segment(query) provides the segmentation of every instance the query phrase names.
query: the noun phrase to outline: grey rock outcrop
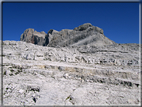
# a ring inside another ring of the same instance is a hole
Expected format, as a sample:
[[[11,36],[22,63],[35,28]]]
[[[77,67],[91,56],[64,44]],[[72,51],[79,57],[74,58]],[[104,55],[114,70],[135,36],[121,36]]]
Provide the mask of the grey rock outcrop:
[[[35,29],[29,29],[25,30],[23,34],[22,33],[20,41],[24,41],[28,43],[31,43],[44,46],[55,47],[61,47],[72,46],[87,45],[100,46],[107,45],[116,44],[116,43],[109,39],[105,36],[104,37],[103,30],[101,28],[93,26],[93,25],[89,23],[86,23],[77,27],[72,30],[68,29],[64,29],[58,32],[58,31],[52,29],[47,32],[49,33],[45,34],[44,32],[37,32],[33,30]]]
[[[80,25],[80,26],[75,28],[72,30],[68,29],[64,29],[59,32],[54,30],[50,30],[47,35],[47,39],[49,36],[49,42],[48,46],[51,47],[59,47],[74,46],[87,45],[100,46],[107,45],[116,44],[116,43],[109,39],[105,36],[104,37],[103,30],[101,28],[97,27],[94,26],[89,23],[84,23],[86,24]]]
[[[92,29],[92,30],[96,31],[102,34],[103,34],[103,30],[101,28],[93,26],[91,23],[86,23],[82,25],[81,25],[78,27],[74,28],[75,31],[82,31],[88,29],[90,26]]]
[[[21,36],[20,41],[25,41],[23,42],[31,43],[39,45],[45,46],[49,43],[46,43],[47,41],[45,38],[46,33],[44,31],[40,32],[38,32],[33,29],[29,28],[28,30],[27,28]]]

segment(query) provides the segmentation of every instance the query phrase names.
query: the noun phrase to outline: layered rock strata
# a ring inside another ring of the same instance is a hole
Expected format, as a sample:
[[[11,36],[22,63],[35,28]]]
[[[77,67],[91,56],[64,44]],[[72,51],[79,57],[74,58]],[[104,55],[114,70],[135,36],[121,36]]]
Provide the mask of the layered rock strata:
[[[43,106],[52,105],[97,105],[141,105],[140,93],[141,85],[140,81],[141,77],[140,67],[139,50],[139,44],[122,44],[99,46],[93,46],[85,45],[87,46],[65,47],[58,48],[38,46],[33,44],[20,41],[3,41],[3,87],[3,97],[4,105],[39,105]]]
[[[96,46],[99,45],[101,46],[106,45],[116,44],[116,43],[109,39],[105,36],[104,37],[103,30],[101,28],[94,26],[93,25],[89,23],[84,23],[86,24],[80,25],[80,26],[75,28],[72,30],[68,29],[64,29],[60,31],[59,32],[53,29],[49,30],[47,34],[45,36],[45,32],[44,34],[39,33],[35,35],[35,33],[34,29],[28,29],[21,35],[21,39],[19,40],[24,41],[30,43],[46,46],[46,45],[50,47],[61,47],[70,46],[93,45],[93,46],[96,45]],[[42,34],[42,38],[41,36]]]
[[[2,41],[3,49],[3,54],[0,56],[3,57],[3,61],[2,65],[3,69],[3,97],[4,105],[18,105],[27,106],[32,105],[45,106],[49,105],[53,106],[60,105],[62,106],[67,105],[93,105],[91,106],[100,105],[106,105],[110,106],[115,105],[140,105],[141,103],[140,92],[141,94],[141,85],[140,81],[141,77],[140,64],[140,56],[139,58],[140,50],[140,44],[118,44],[109,39],[105,36],[102,29],[93,25],[89,23],[86,23],[71,30],[69,29],[64,29],[60,31],[52,30],[54,29],[49,30],[47,34],[44,32],[38,32],[33,29],[26,29],[21,36],[20,41]]]

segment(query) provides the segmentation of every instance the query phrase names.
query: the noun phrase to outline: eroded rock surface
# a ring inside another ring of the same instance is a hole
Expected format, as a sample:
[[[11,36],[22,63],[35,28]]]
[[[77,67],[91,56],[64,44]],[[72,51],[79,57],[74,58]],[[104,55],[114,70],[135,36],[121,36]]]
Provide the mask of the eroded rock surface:
[[[31,28],[28,29],[27,28],[21,36],[20,40],[28,43],[31,43],[39,45],[46,46],[48,44],[46,39],[45,38],[46,33],[44,31],[40,32],[38,32]]]
[[[109,45],[114,44],[116,43],[112,41],[105,36],[104,37],[103,30],[101,28],[97,27],[94,26],[89,23],[84,23],[86,24],[80,25],[80,26],[75,28],[72,30],[68,29],[64,29],[59,32],[58,32],[54,30],[50,30],[47,35],[48,38],[49,36],[49,42],[48,46],[53,47],[60,47],[73,46],[90,45],[96,46],[101,45],[99,46],[104,45]]]
[[[22,35],[20,40],[23,41],[28,42],[26,43],[31,43],[44,46],[55,47],[59,47],[74,46],[89,45],[98,46],[108,45],[112,45],[116,44],[116,43],[109,39],[105,36],[104,37],[103,30],[101,28],[94,26],[93,25],[89,23],[86,23],[84,24],[74,28],[73,30],[71,29],[64,29],[60,31],[57,31],[53,29],[49,30],[47,34],[43,33],[40,33],[33,30],[35,29],[26,29]]]
[[[20,41],[3,41],[3,87],[3,97],[4,105],[41,105],[39,106],[46,105],[95,105],[140,105],[141,103],[140,95],[141,91],[140,77],[141,75],[140,67],[139,48],[139,44],[108,44],[103,46],[95,45],[83,45],[63,47],[58,48],[56,47],[45,47],[32,44]],[[52,31],[52,33],[59,33],[56,31]]]

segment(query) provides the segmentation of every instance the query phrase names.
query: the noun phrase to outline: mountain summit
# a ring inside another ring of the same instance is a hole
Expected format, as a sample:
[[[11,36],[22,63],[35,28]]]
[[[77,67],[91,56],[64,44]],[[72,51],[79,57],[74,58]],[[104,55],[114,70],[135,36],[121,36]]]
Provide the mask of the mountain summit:
[[[46,35],[45,32],[38,32],[33,30],[35,29],[26,29],[22,35],[21,36],[20,40],[23,41],[28,42],[26,43],[31,43],[44,46],[55,47],[75,46],[84,45],[99,46],[115,44],[115,42],[114,42],[106,37],[107,36],[104,36],[103,30],[101,28],[94,26],[93,25],[89,23],[86,23],[84,24],[74,28],[73,30],[68,29],[64,29],[58,32],[58,31],[51,29],[50,29]]]

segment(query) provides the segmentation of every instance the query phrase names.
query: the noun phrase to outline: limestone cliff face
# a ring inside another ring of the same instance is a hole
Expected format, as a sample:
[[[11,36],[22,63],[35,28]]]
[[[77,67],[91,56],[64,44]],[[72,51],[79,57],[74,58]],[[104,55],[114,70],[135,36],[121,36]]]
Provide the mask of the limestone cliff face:
[[[59,31],[53,30],[54,29],[49,30],[47,34],[43,33],[35,32],[34,29],[29,29],[25,30],[25,32],[21,35],[21,39],[19,40],[24,41],[28,43],[31,43],[39,45],[47,46],[52,47],[59,47],[74,46],[85,45],[102,46],[107,45],[116,44],[116,43],[112,41],[105,36],[104,37],[103,30],[101,28],[93,26],[93,25],[89,23],[86,23],[84,24],[74,28],[73,30],[68,29],[64,29],[58,32]]]
[[[29,28],[28,30],[27,28],[21,36],[20,41],[25,41],[23,42],[31,43],[44,46],[47,45],[46,42],[45,36],[46,34],[44,31],[40,32],[38,32],[33,29]]]
[[[48,32],[47,36],[49,37],[49,41],[50,41],[48,45],[48,46],[53,47],[57,47],[74,46],[89,45],[102,46],[106,45],[117,44],[106,37],[104,36],[103,31],[101,28],[97,27],[94,26],[89,23],[84,23],[86,24],[80,25],[80,26],[73,29],[74,30],[64,29],[59,32],[58,32],[54,30],[50,30],[50,32]]]

